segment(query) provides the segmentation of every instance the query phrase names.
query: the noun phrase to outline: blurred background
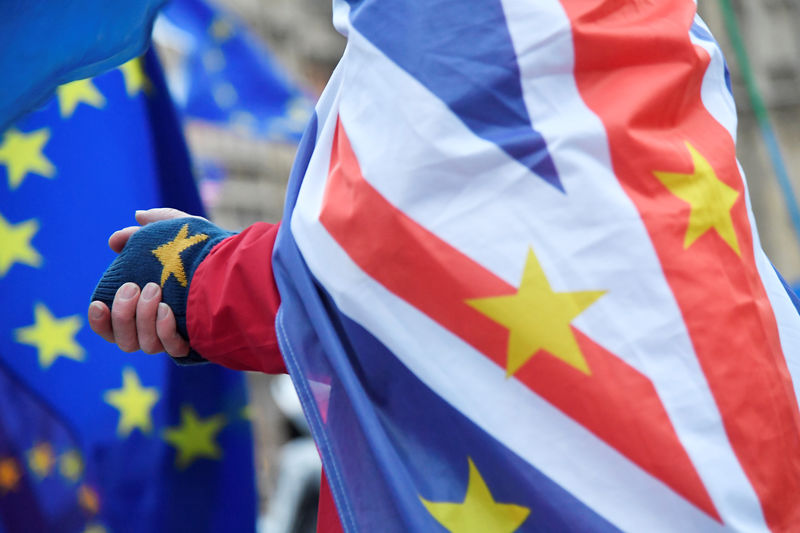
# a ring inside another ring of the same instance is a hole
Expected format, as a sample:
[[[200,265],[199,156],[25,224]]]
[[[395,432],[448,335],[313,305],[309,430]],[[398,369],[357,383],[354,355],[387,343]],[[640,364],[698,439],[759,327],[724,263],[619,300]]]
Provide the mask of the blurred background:
[[[725,52],[739,113],[738,154],[749,183],[752,205],[765,251],[790,284],[800,282],[800,240],[794,193],[789,190],[800,188],[800,37],[800,0],[760,0],[756,2],[699,0],[699,11]],[[213,220],[225,228],[240,229],[256,221],[279,221],[285,185],[295,151],[297,136],[290,134],[272,135],[256,132],[249,121],[234,113],[215,121],[186,117],[185,132],[205,203]],[[253,415],[260,513],[262,531],[313,531],[314,491],[318,478],[307,473],[319,468],[312,445],[304,452],[295,448],[305,433],[301,415],[291,400],[292,387],[281,378],[254,374],[247,376]],[[322,90],[346,43],[331,27],[331,3],[324,0],[216,0],[210,5],[254,33],[269,55],[276,71],[308,100],[287,113],[301,122],[307,117],[307,109]],[[182,62],[180,42],[159,26],[156,33],[157,50],[164,64],[174,93],[180,91]],[[223,109],[235,107],[233,93],[217,87],[216,99]],[[202,65],[211,76],[221,67],[208,49]],[[295,517],[288,511],[302,509]]]

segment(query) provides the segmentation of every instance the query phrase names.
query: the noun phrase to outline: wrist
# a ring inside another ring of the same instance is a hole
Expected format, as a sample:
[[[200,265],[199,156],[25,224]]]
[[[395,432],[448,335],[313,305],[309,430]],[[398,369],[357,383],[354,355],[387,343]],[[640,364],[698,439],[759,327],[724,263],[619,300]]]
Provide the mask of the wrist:
[[[196,269],[217,244],[233,234],[220,228],[204,219],[192,217],[157,222],[144,226],[132,235],[121,252],[104,273],[94,290],[91,300],[100,300],[111,308],[117,289],[127,282],[134,282],[142,289],[149,281],[158,284],[162,291],[162,301],[170,306],[175,316],[178,332],[191,343],[187,329],[186,312],[189,289]],[[203,361],[202,356],[194,352],[188,356],[175,361],[182,364]]]

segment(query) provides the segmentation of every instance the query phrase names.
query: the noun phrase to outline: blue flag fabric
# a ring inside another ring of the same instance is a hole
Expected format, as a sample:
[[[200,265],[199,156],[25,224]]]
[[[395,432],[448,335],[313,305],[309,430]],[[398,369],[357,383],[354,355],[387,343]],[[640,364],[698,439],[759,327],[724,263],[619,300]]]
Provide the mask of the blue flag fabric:
[[[163,36],[165,45],[176,41],[181,62],[174,75],[169,77],[169,85],[178,108],[186,119],[200,120],[239,130],[246,134],[274,140],[298,142],[313,108],[310,98],[285,75],[264,44],[232,15],[201,0],[174,0],[167,5],[160,16],[167,22],[159,27],[156,38]]]
[[[106,2],[95,0],[80,0],[68,2],[51,2],[47,0],[5,0],[0,7],[0,72],[4,72],[0,96],[0,132],[4,131],[16,118],[47,101],[58,84],[95,75],[140,55],[148,45],[151,28],[157,12],[167,0],[123,0],[116,2]]]
[[[105,243],[110,232],[133,223],[133,210],[166,204],[200,215],[202,210],[191,174],[185,146],[154,55],[150,53],[99,77],[77,81],[58,88],[56,97],[41,110],[25,117],[7,131],[0,144],[0,362],[0,524],[8,531],[120,531],[254,531],[256,509],[251,437],[243,375],[214,366],[178,367],[164,355],[124,354],[91,332],[85,318],[87,296],[113,255]]]

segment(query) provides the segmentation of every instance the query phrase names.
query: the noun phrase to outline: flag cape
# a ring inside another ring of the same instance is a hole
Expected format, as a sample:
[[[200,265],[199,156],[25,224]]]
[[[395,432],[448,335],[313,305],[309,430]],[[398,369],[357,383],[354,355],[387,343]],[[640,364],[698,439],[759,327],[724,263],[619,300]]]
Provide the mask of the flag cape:
[[[251,439],[243,375],[211,365],[181,369],[164,355],[125,354],[90,331],[85,317],[92,288],[114,256],[105,243],[112,231],[134,224],[133,210],[168,204],[198,215],[202,212],[177,119],[168,99],[154,54],[135,60],[101,76],[60,87],[47,106],[16,123],[0,140],[0,319],[0,530],[37,532],[196,531],[254,531],[256,511]]]
[[[465,5],[442,0],[335,1],[333,22],[349,41],[303,139],[290,182],[285,215],[273,260],[282,300],[277,322],[281,347],[314,432],[345,531],[787,531],[800,527],[800,416],[797,402],[800,379],[800,318],[795,301],[761,249],[743,175],[735,157],[736,115],[726,66],[718,46],[690,0],[620,2],[480,0]]]

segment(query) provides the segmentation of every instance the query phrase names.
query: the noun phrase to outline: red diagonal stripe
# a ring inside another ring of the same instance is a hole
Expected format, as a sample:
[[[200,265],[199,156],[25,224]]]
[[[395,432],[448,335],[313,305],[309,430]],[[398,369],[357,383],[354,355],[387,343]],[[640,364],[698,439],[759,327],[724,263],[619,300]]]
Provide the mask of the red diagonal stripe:
[[[575,52],[575,77],[582,97],[605,124],[616,175],[641,214],[661,260],[668,281],[680,306],[698,357],[720,411],[731,444],[762,505],[768,525],[775,531],[800,530],[800,415],[779,341],[776,322],[755,264],[752,237],[745,204],[743,183],[736,164],[734,140],[704,107],[701,97],[701,81],[710,60],[703,48],[693,46],[688,35],[696,7],[691,0],[675,1],[587,2],[583,0],[561,0],[572,23]],[[687,140],[705,156],[721,180],[741,193],[731,213],[741,251],[741,258],[712,230],[683,250],[689,212],[687,205],[667,191],[653,175],[653,171],[692,172],[694,166],[684,145]]]
[[[320,219],[325,228],[360,268],[388,289],[470,344],[504,369],[509,331],[463,303],[467,299],[516,293],[516,289],[419,225],[393,206],[364,179],[343,127],[339,123],[334,137],[329,178]],[[574,329],[592,374],[588,376],[544,352],[538,353],[514,375],[524,384],[715,519],[719,517],[708,494],[674,430],[651,382],[643,375]],[[529,243],[519,243],[524,253]]]

